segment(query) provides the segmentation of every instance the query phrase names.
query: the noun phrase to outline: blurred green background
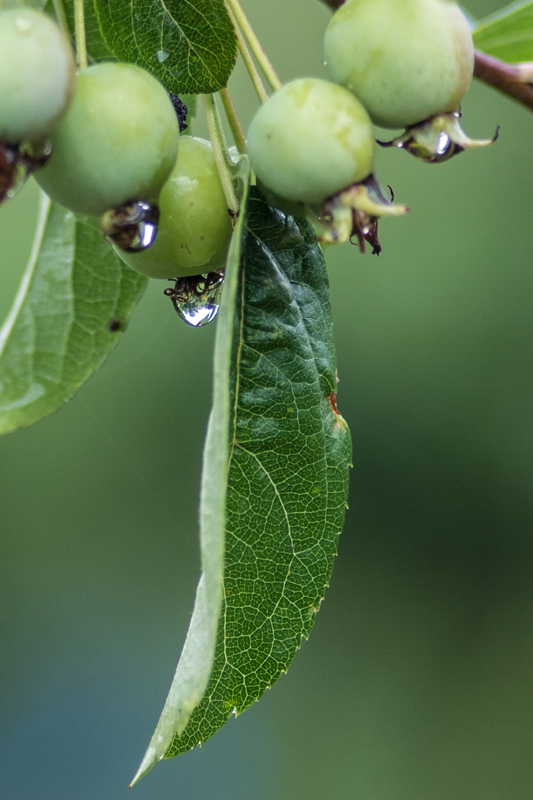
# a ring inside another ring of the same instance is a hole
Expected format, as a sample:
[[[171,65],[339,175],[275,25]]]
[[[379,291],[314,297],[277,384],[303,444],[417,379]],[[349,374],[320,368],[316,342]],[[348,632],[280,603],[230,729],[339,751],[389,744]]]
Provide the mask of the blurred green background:
[[[463,155],[444,166],[426,166],[400,151],[378,153],[377,174],[412,210],[409,216],[381,223],[383,253],[378,260],[349,246],[327,251],[339,365],[339,406],[351,427],[354,443],[351,502],[332,584],[309,642],[271,692],[199,750],[159,766],[129,795],[126,788],[148,743],[168,689],[190,615],[199,570],[196,515],[201,451],[209,406],[214,326],[194,331],[180,322],[162,291],[163,283],[152,282],[125,336],[105,366],[59,414],[0,440],[0,796],[6,800],[114,800],[123,798],[215,800],[530,800],[533,790],[533,238],[531,182],[533,115],[483,86],[474,85],[463,105],[465,128],[471,136],[488,137],[501,124],[501,137],[493,147]],[[244,0],[243,4],[283,79],[323,74],[321,39],[330,14],[317,0]],[[30,182],[18,198],[0,209],[0,315],[7,312],[31,247],[37,190]],[[241,117],[247,124],[257,103],[240,65],[230,85]],[[468,9],[480,17],[499,7],[495,0],[473,0]]]

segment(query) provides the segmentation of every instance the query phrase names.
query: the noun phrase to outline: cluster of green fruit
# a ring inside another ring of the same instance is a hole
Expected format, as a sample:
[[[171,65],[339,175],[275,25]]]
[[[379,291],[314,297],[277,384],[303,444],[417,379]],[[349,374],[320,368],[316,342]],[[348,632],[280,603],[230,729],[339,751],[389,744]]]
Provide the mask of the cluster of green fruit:
[[[159,279],[222,271],[232,227],[210,142],[189,136],[181,137],[177,113],[167,92],[153,76],[136,66],[106,62],[76,71],[70,43],[51,18],[33,10],[0,11],[0,201],[13,194],[21,172],[34,171],[36,180],[53,200],[79,214],[101,217],[101,228],[127,264],[143,274]]]
[[[372,123],[390,129],[407,128],[404,134],[383,145],[401,147],[429,163],[443,162],[464,149],[489,144],[494,140],[473,141],[459,128],[460,106],[473,77],[474,47],[468,22],[458,6],[450,0],[349,0],[334,13],[325,34],[325,60],[333,83],[316,79],[299,79],[286,84],[262,106],[249,128],[248,145],[252,166],[271,203],[288,212],[310,218],[325,243],[342,242],[356,236],[362,248],[367,239],[378,254],[377,217],[404,213],[407,209],[386,200],[373,176],[374,141]]]
[[[100,217],[102,231],[129,266],[150,277],[167,279],[223,272],[232,226],[210,142],[181,134],[176,109],[162,85],[148,72],[130,64],[102,63],[76,71],[70,43],[51,18],[32,10],[0,11],[0,201],[12,194],[23,173],[36,170],[36,179],[51,198],[76,213]],[[490,143],[470,141],[459,128],[460,104],[472,80],[474,52],[469,26],[458,6],[450,0],[349,0],[334,15],[325,34],[325,58],[334,83],[317,79],[298,79],[283,86],[271,96],[254,117],[248,135],[249,156],[256,178],[272,205],[299,216],[310,217],[324,243],[357,239],[362,249],[366,239],[378,253],[377,220],[379,216],[403,214],[407,209],[386,199],[373,176],[374,138],[371,123],[390,128],[407,127],[406,133],[387,144],[404,148],[429,162],[443,161],[467,147]]]

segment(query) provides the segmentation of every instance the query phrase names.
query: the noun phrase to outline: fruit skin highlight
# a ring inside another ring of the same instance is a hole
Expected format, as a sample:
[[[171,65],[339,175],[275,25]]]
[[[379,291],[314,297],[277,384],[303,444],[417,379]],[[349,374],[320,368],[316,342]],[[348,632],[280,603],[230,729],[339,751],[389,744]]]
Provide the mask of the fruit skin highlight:
[[[449,0],[350,0],[333,15],[325,34],[325,58],[331,78],[354,93],[367,109],[374,123],[387,128],[411,127],[439,113],[457,111],[472,81],[474,62],[474,48],[469,25],[460,8]]]
[[[160,217],[158,231],[154,244],[148,249],[138,253],[126,253],[116,247],[116,252],[124,262],[138,272],[149,277],[163,279],[176,278],[223,270],[232,231],[232,225],[223,190],[213,156],[211,144],[206,140],[183,135],[180,142],[180,151],[173,171],[162,189],[159,200]]]
[[[354,95],[343,87],[326,81],[312,78],[301,78],[286,84],[268,99],[255,115],[248,132],[248,151],[251,164],[259,180],[272,192],[288,200],[318,204],[347,187],[364,179],[372,172],[374,144],[371,122],[366,111]]]
[[[42,13],[29,9],[0,10],[0,140],[10,143],[31,142],[40,142],[50,134],[66,111],[72,99],[75,83],[75,64],[69,41],[52,19]]]
[[[82,70],[78,74],[76,94],[67,114],[51,137],[53,155],[48,165],[36,175],[37,181],[53,200],[77,213],[98,216],[108,210],[127,203],[141,200],[156,204],[160,192],[175,163],[179,144],[179,124],[170,99],[162,85],[145,70],[129,64],[101,63]]]

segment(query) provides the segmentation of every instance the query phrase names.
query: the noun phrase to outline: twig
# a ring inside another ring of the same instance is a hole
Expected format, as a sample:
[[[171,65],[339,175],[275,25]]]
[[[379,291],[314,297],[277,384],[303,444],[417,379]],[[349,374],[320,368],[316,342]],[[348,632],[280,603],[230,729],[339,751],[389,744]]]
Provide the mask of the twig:
[[[533,70],[531,64],[521,64],[511,65],[476,50],[474,73],[475,77],[511,97],[530,109],[533,109],[533,85],[529,81],[533,81]]]
[[[227,88],[223,88],[219,92],[226,116],[228,120],[237,149],[241,153],[245,153],[247,148],[246,139],[237,116],[230,94]]]

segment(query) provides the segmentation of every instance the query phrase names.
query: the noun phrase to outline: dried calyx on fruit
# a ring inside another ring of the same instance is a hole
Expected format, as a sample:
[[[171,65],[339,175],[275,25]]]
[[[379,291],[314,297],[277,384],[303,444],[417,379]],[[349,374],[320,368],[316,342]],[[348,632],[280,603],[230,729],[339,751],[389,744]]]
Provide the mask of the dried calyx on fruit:
[[[16,193],[29,173],[43,166],[52,151],[47,139],[65,113],[73,96],[75,80],[75,66],[70,43],[54,22],[44,14],[29,9],[0,10],[0,202]]]
[[[360,99],[375,124],[387,128],[407,128],[404,134],[383,145],[399,147],[430,163],[441,162],[466,149],[489,145],[496,139],[473,140],[466,136],[459,125],[460,105],[471,83],[474,63],[474,47],[468,23],[458,5],[450,0],[351,0],[334,13],[325,35],[325,58],[332,79],[346,87]]]
[[[295,205],[301,209],[299,216],[307,216],[318,230],[320,240],[326,243],[341,243],[355,238],[363,249],[365,240],[371,244],[374,252],[379,253],[380,249],[377,237],[377,221],[380,216],[396,216],[408,210],[403,206],[396,206],[385,199],[372,175],[374,148],[372,125],[366,110],[353,94],[341,86],[317,79],[306,78],[293,81],[283,86],[260,108],[252,121],[248,135],[248,150],[251,164],[260,183],[267,191],[269,201],[283,211],[295,214]]]

